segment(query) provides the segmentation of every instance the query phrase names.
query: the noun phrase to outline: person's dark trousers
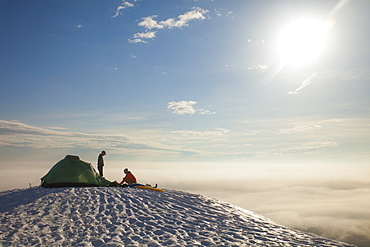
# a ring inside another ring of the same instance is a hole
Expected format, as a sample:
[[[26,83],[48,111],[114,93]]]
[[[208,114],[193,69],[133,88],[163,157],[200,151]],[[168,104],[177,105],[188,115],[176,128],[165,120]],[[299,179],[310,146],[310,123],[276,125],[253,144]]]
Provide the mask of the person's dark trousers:
[[[103,166],[98,166],[99,173],[103,178]]]

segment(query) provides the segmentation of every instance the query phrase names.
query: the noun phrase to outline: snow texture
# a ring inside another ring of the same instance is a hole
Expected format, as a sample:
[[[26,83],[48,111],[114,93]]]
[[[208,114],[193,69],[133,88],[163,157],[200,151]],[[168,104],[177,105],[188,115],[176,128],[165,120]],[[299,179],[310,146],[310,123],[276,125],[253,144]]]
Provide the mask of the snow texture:
[[[34,188],[19,190],[13,190],[0,192],[0,210],[1,214],[0,241],[0,246],[332,246],[354,246],[348,244],[305,233],[279,225],[264,217],[252,212],[224,202],[201,195],[172,190],[164,192],[158,192],[133,188],[90,188]]]

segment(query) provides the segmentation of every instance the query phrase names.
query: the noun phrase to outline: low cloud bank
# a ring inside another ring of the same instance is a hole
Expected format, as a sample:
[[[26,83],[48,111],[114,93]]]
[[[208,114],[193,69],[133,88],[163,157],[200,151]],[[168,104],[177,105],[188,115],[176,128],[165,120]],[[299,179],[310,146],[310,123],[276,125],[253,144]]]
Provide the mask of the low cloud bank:
[[[143,171],[144,177],[155,177],[162,186],[202,194],[232,203],[241,207],[261,214],[280,224],[360,246],[370,246],[370,239],[368,235],[370,228],[370,214],[368,210],[370,187],[370,183],[366,177],[369,172],[368,168],[359,169],[346,165],[303,165],[297,166],[276,164],[272,165],[216,165],[212,164],[206,165],[187,165],[162,175],[151,169],[149,174]]]
[[[370,170],[366,165],[340,164],[314,164],[310,163],[282,164],[252,164],[186,163],[160,163],[108,162],[105,168],[106,177],[110,180],[121,180],[123,175],[122,169],[128,166],[140,182],[153,184],[158,183],[161,188],[180,190],[201,194],[216,198],[255,212],[267,217],[282,225],[314,233],[326,237],[354,244],[360,247],[365,246],[370,246],[370,237],[368,233],[370,229],[370,214],[368,208],[370,201],[370,183],[367,178]],[[40,179],[54,163],[47,168],[45,164],[25,164],[20,167],[19,172],[9,167],[0,174],[1,190],[27,187],[28,183],[35,182],[33,186],[38,185]],[[93,160],[92,166],[96,166]]]

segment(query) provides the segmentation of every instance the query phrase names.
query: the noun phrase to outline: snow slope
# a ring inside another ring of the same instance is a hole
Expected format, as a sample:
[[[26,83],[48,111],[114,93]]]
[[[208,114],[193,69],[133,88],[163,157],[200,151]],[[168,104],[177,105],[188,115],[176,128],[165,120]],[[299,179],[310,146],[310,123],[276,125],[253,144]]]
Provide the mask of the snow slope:
[[[305,233],[279,225],[266,218],[259,215],[224,202],[200,195],[171,190],[162,193],[153,191],[134,188],[93,188],[35,188],[0,192],[0,210],[1,214],[0,241],[0,246],[353,246],[347,244],[327,239],[314,235]]]

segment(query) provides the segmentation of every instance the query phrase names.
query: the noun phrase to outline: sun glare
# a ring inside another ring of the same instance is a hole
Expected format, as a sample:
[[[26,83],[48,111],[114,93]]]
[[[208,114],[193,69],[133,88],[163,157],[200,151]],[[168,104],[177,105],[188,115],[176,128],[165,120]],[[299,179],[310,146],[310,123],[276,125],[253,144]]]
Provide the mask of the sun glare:
[[[292,65],[302,65],[311,62],[317,58],[322,51],[324,46],[325,38],[325,25],[317,21],[309,20],[299,20],[291,23],[282,33],[279,41],[278,48],[279,54],[284,63]]]

